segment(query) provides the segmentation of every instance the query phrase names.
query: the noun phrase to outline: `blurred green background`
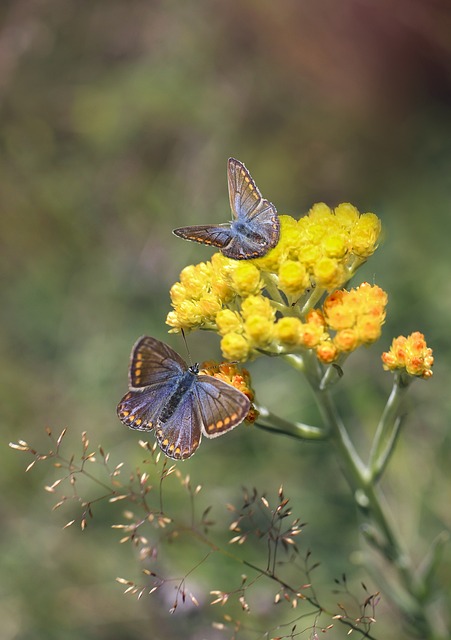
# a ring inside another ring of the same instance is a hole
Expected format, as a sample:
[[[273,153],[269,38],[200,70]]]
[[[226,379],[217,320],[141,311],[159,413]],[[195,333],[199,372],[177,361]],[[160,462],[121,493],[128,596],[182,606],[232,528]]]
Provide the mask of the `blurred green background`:
[[[391,384],[390,375],[381,371],[380,354],[396,335],[422,330],[437,356],[434,379],[413,385],[409,420],[384,484],[404,538],[418,561],[435,535],[450,526],[450,385],[451,265],[451,13],[447,1],[428,3],[417,0],[325,0],[160,2],[149,0],[39,0],[4,0],[0,7],[0,183],[2,294],[0,360],[3,447],[1,456],[0,615],[3,640],[78,639],[230,638],[209,625],[225,611],[208,607],[180,609],[169,617],[169,603],[157,595],[140,601],[124,596],[114,577],[139,577],[137,557],[109,526],[121,519],[121,506],[98,509],[88,531],[60,530],[72,511],[51,513],[52,499],[42,488],[57,477],[49,464],[23,474],[30,458],[8,448],[8,441],[26,440],[42,451],[48,446],[44,429],[69,427],[67,451],[78,449],[82,430],[131,470],[143,460],[137,435],[121,427],[114,408],[126,389],[130,345],[143,333],[165,340],[184,355],[182,339],[167,336],[164,321],[170,306],[168,291],[184,265],[210,257],[209,249],[174,238],[172,227],[229,219],[225,161],[232,155],[246,164],[262,191],[282,213],[302,216],[314,202],[352,202],[362,211],[374,211],[384,222],[384,243],[358,276],[389,291],[388,317],[380,343],[352,357],[337,394],[355,438],[365,451]],[[344,573],[377,589],[365,573],[353,565],[353,552],[358,546],[355,516],[347,486],[327,445],[306,446],[256,430],[238,429],[222,440],[204,443],[194,458],[181,466],[195,484],[205,484],[205,504],[214,504],[213,515],[223,518],[225,502],[239,501],[242,484],[274,495],[282,482],[296,514],[309,524],[299,543],[321,561],[324,603],[334,605],[333,578]],[[315,406],[303,382],[281,364],[262,359],[250,365],[256,391],[275,412],[307,422],[316,420]],[[195,575],[204,592],[243,572],[218,558],[213,568]],[[381,602],[375,633],[382,638],[400,638],[399,616],[388,601]],[[198,361],[220,355],[216,336],[194,334],[188,338],[192,356]],[[265,612],[275,591],[260,587],[259,605]],[[445,584],[451,573],[449,552],[438,573]],[[246,625],[265,631],[264,623],[248,616]],[[288,618],[279,608],[269,626]],[[173,510],[187,509],[182,495]]]

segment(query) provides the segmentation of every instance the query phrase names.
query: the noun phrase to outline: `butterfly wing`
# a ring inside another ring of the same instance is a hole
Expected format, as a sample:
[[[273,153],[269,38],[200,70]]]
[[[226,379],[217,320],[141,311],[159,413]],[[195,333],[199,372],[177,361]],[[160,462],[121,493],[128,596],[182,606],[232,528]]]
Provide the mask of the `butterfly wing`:
[[[117,414],[122,423],[130,428],[141,431],[149,431],[153,429],[156,423],[159,414],[163,408],[168,397],[173,390],[166,382],[147,389],[143,389],[139,391],[130,391],[122,398],[117,407]]]
[[[122,398],[117,407],[117,413],[120,420],[127,426],[133,429],[148,431],[154,428],[157,417],[175,390],[181,377],[187,369],[186,364],[180,356],[166,344],[148,336],[143,336],[134,345],[131,353],[129,373],[129,392]]]
[[[130,390],[137,390],[162,384],[167,383],[174,377],[181,375],[187,370],[187,366],[185,362],[171,347],[160,341],[148,336],[144,336],[139,338],[133,347],[130,358],[129,377],[129,386]]]
[[[228,163],[228,185],[230,205],[233,214],[235,218],[245,217],[250,218],[259,205],[262,200],[262,196],[255,182],[244,164],[234,158],[229,158]]]
[[[217,247],[221,249],[221,250],[229,244],[232,239],[232,234],[229,222],[222,225],[201,225],[178,228],[173,230],[174,234],[185,239]]]
[[[202,425],[202,431],[207,437],[212,438],[219,436],[241,423],[249,412],[250,402],[246,395],[229,384],[211,376],[205,375],[199,375],[194,386],[194,393],[196,397],[195,410],[199,413]]]
[[[262,236],[259,230],[254,231],[247,225],[243,231],[238,230],[234,230],[234,234],[227,246],[220,250],[226,257],[236,260],[248,260],[261,257],[267,253],[271,247]]]

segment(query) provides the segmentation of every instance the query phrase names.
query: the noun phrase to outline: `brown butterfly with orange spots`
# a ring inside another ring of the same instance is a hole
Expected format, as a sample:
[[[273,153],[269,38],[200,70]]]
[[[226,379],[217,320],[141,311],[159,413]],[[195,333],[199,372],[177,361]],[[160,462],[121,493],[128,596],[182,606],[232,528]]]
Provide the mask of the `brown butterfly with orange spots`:
[[[174,350],[164,343],[154,338],[145,336],[140,338],[132,349],[129,373],[129,391],[118,404],[117,411],[119,419],[128,427],[142,431],[154,431],[159,446],[168,457],[181,460],[191,457],[198,448],[203,434],[209,438],[217,437],[232,429],[244,420],[250,408],[250,402],[246,395],[234,387],[212,376],[199,374],[199,363],[189,366]]]

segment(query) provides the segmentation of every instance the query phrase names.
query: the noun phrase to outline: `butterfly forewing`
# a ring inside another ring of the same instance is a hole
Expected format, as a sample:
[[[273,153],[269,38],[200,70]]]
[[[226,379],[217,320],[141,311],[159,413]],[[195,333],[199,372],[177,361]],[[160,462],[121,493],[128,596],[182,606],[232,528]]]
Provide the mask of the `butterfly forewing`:
[[[252,177],[243,163],[233,158],[229,158],[228,163],[228,184],[230,205],[235,218],[239,218],[245,216],[250,216],[262,199],[261,194]]]
[[[178,379],[187,369],[186,364],[180,356],[167,345],[151,337],[145,336],[139,338],[133,347],[130,358],[129,377],[129,391],[118,404],[117,411],[118,417],[125,425],[137,430],[148,431],[154,428],[156,420],[166,401],[173,393],[177,386]]]
[[[187,366],[183,359],[171,348],[166,344],[151,337],[143,336],[135,344],[132,349],[130,360],[129,377],[129,385],[130,389],[139,389],[164,383],[168,383],[171,378],[179,375],[187,370]]]

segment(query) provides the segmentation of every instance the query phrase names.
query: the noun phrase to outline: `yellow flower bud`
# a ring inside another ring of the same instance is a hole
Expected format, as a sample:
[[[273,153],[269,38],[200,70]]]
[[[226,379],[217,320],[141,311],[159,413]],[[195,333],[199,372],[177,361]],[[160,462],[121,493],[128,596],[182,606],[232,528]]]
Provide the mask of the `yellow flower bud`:
[[[264,316],[258,315],[250,315],[245,322],[245,330],[246,334],[252,341],[255,346],[266,346],[272,339],[274,331],[274,326],[273,321]]]
[[[337,220],[342,227],[346,229],[351,229],[353,225],[355,225],[359,217],[359,213],[356,207],[349,203],[342,203],[335,208],[334,212]]]
[[[198,304],[200,312],[203,317],[203,322],[208,321],[210,322],[213,321],[217,313],[221,310],[222,306],[221,300],[216,296],[211,293],[209,294],[204,294],[199,301]]]
[[[211,283],[209,283],[211,291],[216,296],[225,303],[230,302],[234,298],[236,294],[234,290],[228,277],[216,276],[218,277],[213,276],[213,279]]]
[[[329,206],[322,202],[318,203],[315,203],[311,208],[308,214],[308,218],[311,220],[315,220],[316,222],[320,222],[329,220],[332,215],[332,212]]]
[[[174,305],[180,304],[187,296],[187,292],[185,286],[179,282],[175,282],[172,286],[170,290],[170,294],[171,300]]]
[[[186,291],[186,298],[199,298],[204,290],[206,285],[210,279],[211,275],[211,265],[207,263],[201,263],[197,265],[190,265],[184,268],[180,274],[180,281]]]
[[[322,257],[322,253],[320,247],[316,245],[311,244],[307,244],[299,250],[298,259],[307,267],[312,268],[318,261]]]
[[[360,342],[363,343],[369,344],[376,341],[380,337],[381,333],[381,327],[382,325],[380,317],[374,317],[370,315],[365,315],[356,319],[356,330],[359,337]]]
[[[354,329],[345,329],[338,332],[337,333],[334,338],[333,341],[338,350],[342,352],[350,352],[356,349],[359,345],[359,341],[357,333]]]
[[[192,328],[202,323],[202,311],[198,301],[185,300],[177,307],[177,314],[179,322],[181,327]]]
[[[255,296],[250,296],[242,301],[241,308],[241,316],[245,319],[252,315],[258,315],[263,316],[273,321],[275,317],[275,310],[271,304],[270,299],[262,295],[253,295]]]
[[[298,221],[290,216],[282,216],[285,220],[283,227],[282,245],[284,250],[284,256],[288,259],[296,259],[299,248],[302,246],[302,236]]]
[[[274,327],[274,335],[277,340],[286,345],[297,345],[300,341],[302,322],[298,318],[292,317],[284,317],[280,319]]]
[[[238,295],[244,297],[255,294],[258,294],[263,287],[260,276],[260,271],[256,266],[248,261],[241,261],[237,266],[230,276],[233,284],[233,287]]]
[[[321,257],[316,263],[313,270],[316,281],[319,286],[330,290],[342,284],[346,279],[344,272],[343,265],[334,259],[326,257]]]
[[[294,260],[287,260],[280,265],[279,274],[279,287],[286,295],[298,297],[304,293],[305,289],[309,286],[310,282],[304,265]]]
[[[334,362],[338,356],[339,352],[337,348],[334,344],[329,338],[321,342],[316,348],[316,353],[318,358],[322,363],[327,364]]]
[[[376,249],[381,232],[381,223],[378,217],[372,213],[366,213],[361,215],[359,219],[351,231],[350,240],[352,247],[352,252],[356,255],[363,257],[367,257],[373,254]]]
[[[221,341],[221,350],[225,359],[231,361],[245,361],[249,355],[250,345],[244,336],[233,332],[225,335]]]
[[[302,324],[300,332],[300,343],[307,348],[313,348],[317,346],[323,339],[324,341],[326,335],[324,329],[321,325],[316,324],[307,322],[307,323]]]
[[[323,240],[322,245],[325,256],[332,258],[338,259],[343,257],[347,252],[348,248],[347,237],[343,234],[335,233],[331,233],[326,236]]]
[[[223,309],[217,313],[215,319],[219,334],[223,336],[229,333],[241,333],[243,330],[243,325],[242,320],[239,313],[233,311],[229,309]]]
[[[383,368],[389,370],[404,369],[409,375],[419,377],[426,379],[432,376],[432,368],[434,360],[432,353],[432,349],[428,347],[423,334],[419,332],[414,332],[407,337],[401,336],[394,339],[389,351],[382,354]]]
[[[231,271],[233,271],[237,265],[237,261],[232,259],[228,258],[218,251],[217,253],[213,254],[210,261],[214,272],[217,274],[221,273],[224,275]]]
[[[174,329],[180,330],[181,326],[181,325],[179,321],[177,313],[174,311],[172,311],[167,314],[166,321],[166,323]]]
[[[352,327],[355,321],[355,314],[354,309],[344,303],[348,295],[347,291],[338,290],[334,292],[327,297],[324,303],[323,308],[327,324],[331,328],[335,330],[341,330]]]

